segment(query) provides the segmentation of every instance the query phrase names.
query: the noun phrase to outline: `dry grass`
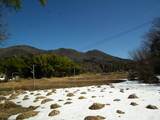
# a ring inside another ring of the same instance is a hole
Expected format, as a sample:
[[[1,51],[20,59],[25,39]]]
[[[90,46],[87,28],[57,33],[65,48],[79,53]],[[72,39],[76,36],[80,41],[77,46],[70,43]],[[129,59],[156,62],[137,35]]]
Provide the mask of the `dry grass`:
[[[99,74],[85,74],[69,77],[57,78],[59,77],[50,78],[46,78],[38,79],[34,80],[36,81],[36,85],[35,89],[41,89],[58,88],[75,87],[87,86],[92,85],[101,85],[110,83],[115,82],[120,82],[121,80],[122,79],[127,78],[128,74],[128,73],[117,72],[117,73]],[[18,82],[14,81],[13,81],[2,83],[0,85],[0,91],[1,89],[6,90],[4,89],[12,90],[19,89],[28,90],[32,90],[33,88],[33,80],[31,79],[23,79]]]
[[[49,96],[53,94],[53,92],[50,92],[45,95],[48,96]]]
[[[139,105],[135,102],[131,102],[130,105],[135,106]]]
[[[28,112],[21,113],[21,114],[17,116],[16,120],[21,120],[35,116],[40,112],[36,111],[26,111]]]
[[[137,94],[132,94],[128,96],[128,99],[135,99],[139,97],[135,95]]]
[[[83,96],[81,96],[77,99],[87,99]]]
[[[158,107],[154,105],[147,105],[146,108],[149,109],[158,109]]]
[[[72,104],[72,102],[68,101],[69,102],[65,102],[64,105],[68,104]]]
[[[43,100],[42,100],[41,104],[44,104],[48,102],[53,101],[53,99],[48,98]]]
[[[61,107],[61,105],[57,104],[54,104],[50,105],[51,110],[52,109],[55,109]]]
[[[61,113],[60,112],[59,110],[54,110],[50,112],[48,116],[55,116]]]
[[[38,99],[36,100],[47,98],[44,96],[39,96],[34,99]]]
[[[124,114],[126,113],[121,110],[117,110],[116,113],[120,114]]]
[[[120,101],[120,99],[115,99],[112,101]]]
[[[0,96],[0,101],[6,100],[6,97]]]
[[[74,96],[74,94],[73,93],[69,93],[65,96],[70,97]]]
[[[37,107],[32,106],[27,108],[25,107],[23,107],[14,103],[14,102],[9,101],[5,101],[5,103],[1,104],[0,105],[0,120],[7,120],[9,116],[18,114],[19,113],[25,112],[36,109]]]
[[[96,110],[101,109],[105,107],[105,104],[96,103],[92,104],[89,108],[89,109],[94,110]]]
[[[104,120],[105,118],[105,117],[97,115],[98,116],[88,116],[83,119],[85,120]]]

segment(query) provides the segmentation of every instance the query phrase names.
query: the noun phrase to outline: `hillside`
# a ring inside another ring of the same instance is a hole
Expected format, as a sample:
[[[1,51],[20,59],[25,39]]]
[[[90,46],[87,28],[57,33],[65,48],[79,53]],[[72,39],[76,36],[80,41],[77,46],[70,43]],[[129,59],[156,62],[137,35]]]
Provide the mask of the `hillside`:
[[[126,66],[130,60],[124,59],[110,55],[98,50],[92,50],[85,52],[80,52],[73,49],[59,48],[61,49],[51,50],[44,50],[36,48],[31,46],[22,45],[20,46],[14,46],[6,48],[0,48],[0,57],[4,57],[19,56],[17,57],[24,56],[32,55],[47,54],[56,54],[58,55],[67,57],[80,64],[84,66],[86,70],[87,71],[102,72],[106,72],[106,69],[109,67],[113,67],[114,70],[115,68],[115,64],[117,68],[117,63],[120,67],[120,68]]]
[[[126,59],[124,59],[112,56],[101,51],[97,50],[92,50],[82,53],[84,52],[80,52],[73,49],[59,48],[61,49],[51,50],[44,50],[36,48],[31,46],[22,45],[20,46],[14,46],[6,48],[0,48],[0,57],[4,57],[19,56],[35,55],[38,54],[55,54],[68,57],[69,58],[76,61],[81,62],[89,60],[90,61],[98,61],[96,60],[101,61],[122,61]]]

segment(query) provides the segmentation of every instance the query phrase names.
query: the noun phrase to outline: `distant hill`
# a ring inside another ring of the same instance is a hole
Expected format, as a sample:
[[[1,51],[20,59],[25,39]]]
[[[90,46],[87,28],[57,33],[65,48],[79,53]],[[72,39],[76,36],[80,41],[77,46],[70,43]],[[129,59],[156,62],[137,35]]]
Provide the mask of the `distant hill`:
[[[14,46],[6,48],[0,48],[0,57],[4,57],[19,56],[23,56],[32,55],[39,54],[43,54],[47,51],[43,50],[29,46],[23,45],[19,46]]]
[[[101,70],[105,65],[111,63],[126,64],[131,61],[127,59],[124,59],[110,55],[98,50],[92,50],[85,52],[80,52],[73,49],[59,48],[61,49],[51,50],[44,50],[33,47],[31,46],[21,45],[19,46],[14,46],[6,48],[0,48],[0,57],[4,57],[19,56],[37,55],[44,54],[55,54],[67,57],[73,60],[78,63],[82,64],[86,66],[88,66],[88,69],[89,67],[91,71],[96,67],[95,69],[101,71]],[[100,67],[100,66],[104,66],[101,69]]]
[[[115,57],[98,50],[92,50],[85,52],[80,52],[73,49],[59,48],[61,49],[51,50],[44,50],[36,48],[31,46],[22,45],[20,46],[14,46],[6,48],[0,48],[0,57],[4,57],[19,56],[35,55],[44,54],[55,54],[68,57],[69,58],[75,61],[81,62],[86,61],[105,61],[103,60],[108,61],[122,61],[127,59],[118,58],[120,57]]]

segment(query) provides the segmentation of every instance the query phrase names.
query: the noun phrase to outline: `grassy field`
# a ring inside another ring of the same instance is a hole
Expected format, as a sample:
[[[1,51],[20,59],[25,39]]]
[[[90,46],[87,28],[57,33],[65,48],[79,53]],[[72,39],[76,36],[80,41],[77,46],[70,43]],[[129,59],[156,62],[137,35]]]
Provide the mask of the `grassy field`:
[[[92,85],[100,85],[107,84],[115,82],[120,82],[122,79],[127,78],[128,74],[129,73],[120,72],[115,72],[117,73],[98,74],[89,73],[87,74],[83,74],[75,76],[69,77],[63,77],[59,78],[55,77],[53,78],[49,78],[35,79],[35,89],[41,89],[58,88],[75,87],[87,86]],[[28,90],[32,90],[33,88],[33,79],[21,79],[18,81],[13,81],[2,83],[0,83],[0,90],[15,90],[19,89]]]

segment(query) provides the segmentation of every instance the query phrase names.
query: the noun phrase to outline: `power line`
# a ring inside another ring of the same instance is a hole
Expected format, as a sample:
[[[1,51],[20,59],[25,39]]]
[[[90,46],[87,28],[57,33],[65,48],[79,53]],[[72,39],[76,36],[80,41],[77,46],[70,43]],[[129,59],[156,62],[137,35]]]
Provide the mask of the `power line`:
[[[127,34],[137,30],[153,22],[151,21],[147,21],[149,22],[146,22],[137,26],[134,27],[130,29],[126,30],[114,35],[109,37],[102,40],[97,41],[93,43],[82,48],[82,50],[85,50],[92,47],[93,46],[98,46],[99,45],[107,42],[118,38],[123,36]]]

